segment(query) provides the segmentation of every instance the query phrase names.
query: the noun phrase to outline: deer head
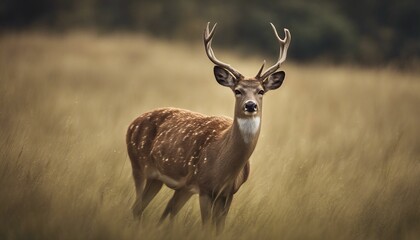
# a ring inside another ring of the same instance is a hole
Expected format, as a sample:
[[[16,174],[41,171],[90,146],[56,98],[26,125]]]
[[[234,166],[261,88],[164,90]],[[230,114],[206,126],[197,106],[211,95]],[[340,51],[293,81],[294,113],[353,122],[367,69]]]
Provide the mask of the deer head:
[[[287,56],[287,52],[291,39],[290,31],[284,28],[285,36],[284,40],[280,38],[274,25],[270,23],[280,45],[279,57],[276,63],[262,73],[265,64],[265,60],[255,77],[245,77],[238,71],[228,64],[217,59],[211,46],[212,41],[217,23],[210,30],[210,23],[207,23],[207,26],[204,32],[204,41],[206,53],[210,60],[215,64],[214,73],[216,80],[220,85],[228,87],[231,89],[235,96],[235,113],[236,117],[246,117],[260,115],[261,113],[262,101],[263,96],[267,91],[279,88],[282,84],[285,77],[285,71],[277,71],[285,60]]]

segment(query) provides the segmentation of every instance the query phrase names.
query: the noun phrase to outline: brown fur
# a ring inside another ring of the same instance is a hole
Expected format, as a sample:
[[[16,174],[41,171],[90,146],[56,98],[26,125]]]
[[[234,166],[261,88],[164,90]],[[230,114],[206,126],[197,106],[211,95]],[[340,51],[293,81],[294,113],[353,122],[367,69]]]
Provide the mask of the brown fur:
[[[128,130],[126,139],[133,170],[146,177],[146,178],[157,179],[152,173],[156,171],[177,181],[185,182],[184,187],[190,187],[195,184],[199,185],[200,180],[196,178],[203,175],[206,170],[206,166],[213,164],[214,159],[206,155],[208,146],[221,138],[222,133],[226,132],[232,124],[232,119],[225,117],[206,116],[201,114],[192,112],[187,110],[171,108],[162,108],[141,115],[131,124]],[[242,171],[235,180],[235,193],[243,183],[247,180],[249,172],[249,164],[248,162]],[[176,189],[181,187],[167,184],[171,189]]]
[[[199,193],[203,224],[211,219],[218,228],[222,228],[234,194],[238,191],[240,187],[248,178],[250,168],[248,160],[254,149],[259,135],[259,127],[252,141],[246,143],[241,134],[236,117],[244,115],[239,111],[235,112],[235,120],[225,117],[206,116],[186,110],[171,108],[162,108],[143,114],[132,122],[128,130],[126,138],[129,157],[131,161],[136,188],[137,198],[133,206],[133,213],[135,217],[141,217],[143,211],[159,191],[163,183],[176,191],[169,202],[161,218],[161,222],[169,215],[173,218],[193,194]]]

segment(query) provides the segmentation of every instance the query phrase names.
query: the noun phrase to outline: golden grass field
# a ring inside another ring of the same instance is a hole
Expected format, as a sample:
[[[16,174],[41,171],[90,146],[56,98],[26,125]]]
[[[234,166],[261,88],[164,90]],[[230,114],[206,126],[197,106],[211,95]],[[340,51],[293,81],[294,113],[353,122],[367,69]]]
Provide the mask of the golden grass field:
[[[121,34],[101,35],[84,32],[76,32],[60,35],[29,32],[0,35],[0,239],[212,239],[216,236],[201,228],[198,199],[195,195],[181,211],[172,224],[156,225],[172,191],[165,187],[147,209],[142,224],[133,221],[130,209],[135,196],[130,163],[126,152],[125,135],[128,126],[139,114],[157,107],[174,106],[213,115],[233,115],[233,96],[229,89],[221,87],[213,78],[212,67],[200,43],[188,44],[158,40],[143,35]],[[280,89],[268,93],[264,99],[262,130],[259,142],[251,160],[251,176],[235,196],[225,230],[217,239],[420,239],[420,74],[392,69],[365,69],[358,67],[296,64],[287,62],[283,68],[286,72],[286,80]],[[214,46],[217,56],[232,64],[246,75],[255,75],[264,57],[241,57],[218,47]]]

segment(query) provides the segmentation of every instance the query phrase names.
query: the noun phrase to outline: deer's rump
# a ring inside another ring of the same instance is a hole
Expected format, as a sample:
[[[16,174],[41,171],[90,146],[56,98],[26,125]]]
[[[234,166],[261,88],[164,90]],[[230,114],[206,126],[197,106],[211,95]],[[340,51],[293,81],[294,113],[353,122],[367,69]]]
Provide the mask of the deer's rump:
[[[128,130],[126,139],[130,158],[134,170],[138,171],[146,175],[146,178],[156,178],[161,180],[171,187],[176,188],[186,184],[194,179],[198,174],[203,166],[210,163],[211,159],[206,157],[206,148],[213,142],[218,140],[221,133],[227,130],[232,123],[231,119],[224,117],[207,116],[186,110],[173,108],[163,108],[148,112],[143,114],[133,121]]]

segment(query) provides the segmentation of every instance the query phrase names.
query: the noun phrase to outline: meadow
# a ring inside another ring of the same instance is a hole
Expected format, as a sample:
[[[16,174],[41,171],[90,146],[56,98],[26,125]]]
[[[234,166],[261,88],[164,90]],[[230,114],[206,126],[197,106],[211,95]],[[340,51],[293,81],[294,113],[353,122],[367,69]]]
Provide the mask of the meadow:
[[[371,69],[353,66],[340,66],[286,62],[282,68],[287,72],[281,89],[267,93],[264,98],[262,130],[257,147],[252,157],[250,178],[235,196],[224,232],[219,237],[201,228],[198,197],[194,196],[180,212],[173,223],[156,224],[173,191],[164,188],[147,209],[141,223],[133,221],[130,209],[135,197],[130,165],[125,146],[125,132],[132,120],[140,114],[154,108],[168,106],[184,108],[210,115],[233,115],[233,94],[214,80],[212,67],[200,42],[190,44],[166,41],[135,34],[95,34],[81,31],[59,35],[34,32],[0,34],[0,239],[305,239],[420,239],[420,72],[404,71],[388,67]],[[255,75],[264,56],[244,56],[219,48],[215,42],[213,47],[218,57],[230,63],[246,75]]]

